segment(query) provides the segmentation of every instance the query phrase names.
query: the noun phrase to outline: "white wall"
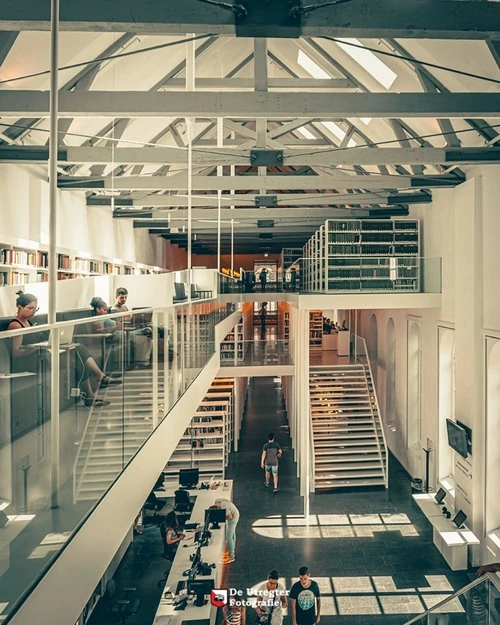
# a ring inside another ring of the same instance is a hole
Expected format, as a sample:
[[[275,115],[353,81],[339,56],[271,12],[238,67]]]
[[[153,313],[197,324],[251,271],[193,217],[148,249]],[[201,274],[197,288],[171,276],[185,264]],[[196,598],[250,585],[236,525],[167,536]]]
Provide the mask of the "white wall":
[[[137,262],[161,266],[161,238],[149,236],[146,230],[133,228],[132,220],[120,219],[113,219],[111,209],[107,207],[86,207],[85,192],[77,191],[60,191],[59,198],[57,246],[69,250],[87,252],[92,257],[100,257],[115,258],[131,264]],[[47,176],[42,167],[4,164],[0,166],[0,213],[2,217],[2,230],[0,234],[0,243],[7,243],[11,239],[23,239],[47,245],[49,209]]]
[[[456,505],[468,514],[468,524],[483,541],[483,545],[474,551],[474,559],[479,562],[486,558],[484,534],[484,490],[486,463],[485,448],[484,372],[485,368],[484,331],[500,333],[500,212],[497,205],[500,192],[500,167],[484,166],[475,170],[465,183],[452,190],[434,191],[432,204],[413,208],[411,217],[423,219],[424,257],[442,257],[443,281],[442,305],[440,309],[384,310],[361,311],[362,334],[367,338],[372,314],[377,316],[378,342],[378,390],[382,405],[385,394],[384,364],[387,358],[386,349],[387,322],[392,318],[396,328],[396,423],[386,433],[390,449],[411,475],[423,477],[423,448],[429,439],[432,443],[431,484],[436,483],[439,447],[438,430],[438,325],[455,328],[456,390],[455,417],[473,429],[473,455],[465,459],[454,453],[455,475],[457,484]],[[407,395],[407,335],[408,319],[416,320],[420,326],[422,344],[422,427],[420,444],[408,450],[406,441]],[[500,560],[500,551],[494,555]]]

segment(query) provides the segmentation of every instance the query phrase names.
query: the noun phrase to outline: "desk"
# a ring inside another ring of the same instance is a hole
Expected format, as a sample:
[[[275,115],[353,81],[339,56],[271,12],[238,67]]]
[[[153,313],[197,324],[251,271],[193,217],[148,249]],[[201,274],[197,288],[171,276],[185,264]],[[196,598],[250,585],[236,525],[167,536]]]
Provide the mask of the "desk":
[[[468,568],[467,549],[468,545],[479,544],[479,539],[474,535],[472,531],[465,527],[462,529],[457,528],[451,519],[446,518],[442,513],[439,505],[430,500],[434,498],[432,494],[421,494],[417,495],[412,495],[413,500],[416,502],[433,527],[433,542],[444,558],[452,570],[465,570]],[[435,512],[439,510],[439,515]]]
[[[202,607],[193,606],[194,597],[189,603],[185,610],[175,611],[173,603],[168,603],[163,597],[166,588],[170,587],[170,592],[175,592],[178,580],[187,580],[182,573],[191,567],[190,555],[194,554],[196,550],[191,538],[186,538],[179,546],[168,577],[164,587],[153,625],[177,625],[191,621],[202,621],[208,625],[214,625],[217,609],[210,604],[210,600]],[[204,524],[205,509],[214,504],[217,497],[232,500],[232,492],[233,484],[232,480],[224,480],[216,489],[204,490],[191,490],[190,495],[196,499],[189,521]],[[221,559],[225,551],[225,524],[222,524],[220,530],[212,530],[212,541],[210,545],[202,548],[201,553],[202,560],[209,564],[216,563],[216,568],[211,570],[213,574],[205,576],[197,576],[197,579],[214,579],[215,588],[219,587],[221,581],[222,569]],[[186,548],[183,546],[187,541],[190,546]],[[224,482],[227,486],[223,486]]]

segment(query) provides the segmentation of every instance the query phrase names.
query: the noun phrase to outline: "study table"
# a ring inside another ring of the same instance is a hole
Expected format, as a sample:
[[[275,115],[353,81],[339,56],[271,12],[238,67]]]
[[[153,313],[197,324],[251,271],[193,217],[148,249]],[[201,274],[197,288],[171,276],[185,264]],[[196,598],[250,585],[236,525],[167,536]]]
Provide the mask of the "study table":
[[[446,518],[442,512],[442,505],[437,504],[432,493],[412,495],[412,498],[422,511],[433,527],[433,542],[444,558],[452,570],[466,570],[468,566],[467,549],[468,545],[479,544],[479,540],[468,527],[459,528],[452,522],[452,518]]]
[[[198,625],[214,625],[217,612],[217,608],[213,607],[210,602],[210,597],[205,597],[207,603],[200,607],[194,605],[194,596],[189,598],[188,604],[184,610],[176,610],[172,600],[167,600],[164,596],[167,590],[174,595],[180,579],[187,583],[187,577],[182,574],[191,568],[190,556],[195,554],[197,546],[194,542],[195,530],[185,531],[187,536],[179,545],[165,584],[154,620],[152,625],[179,625],[193,621]],[[210,489],[202,490],[189,489],[190,497],[195,499],[193,508],[188,523],[197,523],[203,527],[205,516],[205,510],[219,498],[227,499],[232,501],[233,480],[217,481]],[[223,566],[221,561],[225,551],[225,522],[216,530],[211,530],[212,538],[210,544],[201,548],[201,560],[208,564],[216,564],[209,575],[197,575],[195,580],[214,580],[214,587],[218,588],[221,581]]]

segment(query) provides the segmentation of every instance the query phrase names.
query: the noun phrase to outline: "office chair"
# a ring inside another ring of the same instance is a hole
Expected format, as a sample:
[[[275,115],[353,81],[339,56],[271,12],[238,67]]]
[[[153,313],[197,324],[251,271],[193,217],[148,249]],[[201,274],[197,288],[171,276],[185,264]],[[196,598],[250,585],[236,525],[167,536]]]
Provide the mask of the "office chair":
[[[185,490],[176,490],[175,493],[174,512],[179,513],[186,513],[190,512],[193,508],[194,504],[190,502],[189,492]]]
[[[104,596],[104,605],[106,614],[116,619],[112,622],[118,623],[119,622],[124,625],[129,617],[135,615],[139,609],[140,605],[140,600],[137,598],[131,598],[130,593],[136,590],[133,588],[123,588],[121,592],[125,593],[123,598],[117,598],[117,590],[115,581],[111,578],[106,585],[106,590]]]
[[[151,491],[146,500],[144,504],[143,508],[147,510],[153,510],[157,511],[162,509],[165,505],[165,501],[157,498],[154,492],[155,491]]]

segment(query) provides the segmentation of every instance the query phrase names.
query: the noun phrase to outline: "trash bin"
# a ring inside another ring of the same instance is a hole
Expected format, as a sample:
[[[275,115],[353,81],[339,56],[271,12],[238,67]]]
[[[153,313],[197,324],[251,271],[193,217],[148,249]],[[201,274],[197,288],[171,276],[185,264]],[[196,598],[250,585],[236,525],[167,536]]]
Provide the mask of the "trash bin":
[[[420,478],[413,478],[411,481],[411,488],[412,494],[418,494],[423,492],[423,480]]]

